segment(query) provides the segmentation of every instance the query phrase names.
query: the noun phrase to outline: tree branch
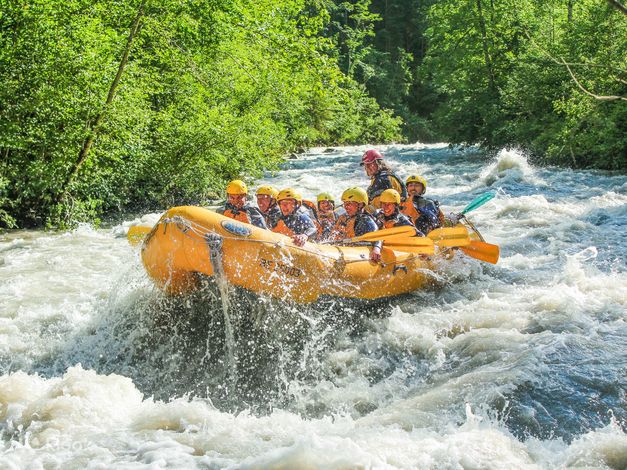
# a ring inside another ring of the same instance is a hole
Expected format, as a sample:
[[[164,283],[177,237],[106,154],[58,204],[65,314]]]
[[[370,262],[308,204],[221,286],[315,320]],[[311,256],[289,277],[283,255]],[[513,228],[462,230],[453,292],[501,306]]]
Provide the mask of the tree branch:
[[[531,43],[554,62],[557,64],[562,65],[566,67],[571,77],[576,84],[583,92],[592,97],[598,100],[605,101],[611,101],[622,100],[627,101],[627,97],[613,95],[607,96],[597,95],[585,89],[577,79],[570,67],[572,64],[567,63],[564,59],[560,57],[559,60],[555,58],[547,51],[538,45],[531,37],[526,30],[524,33]],[[624,80],[617,78],[617,81],[624,83]]]
[[[132,45],[134,40],[141,28],[141,20],[144,15],[145,5],[147,0],[143,0],[140,5],[131,25],[127,42],[120,61],[116,75],[110,87],[105,103],[93,122],[88,129],[88,134],[84,141],[76,161],[71,169],[62,185],[55,202],[59,202],[66,196],[70,184],[74,179],[82,166],[89,156],[90,150],[99,132],[105,116],[116,94],[121,79],[126,66]]]
[[[620,11],[625,15],[627,15],[627,8],[623,5],[617,0],[608,0],[608,3]]]
[[[582,91],[588,95],[598,100],[607,101],[611,101],[622,100],[627,101],[627,98],[620,96],[613,95],[611,96],[605,96],[597,95],[589,91],[582,86],[572,71],[568,63],[567,63],[562,59],[560,58],[562,63],[567,69],[573,80]]]

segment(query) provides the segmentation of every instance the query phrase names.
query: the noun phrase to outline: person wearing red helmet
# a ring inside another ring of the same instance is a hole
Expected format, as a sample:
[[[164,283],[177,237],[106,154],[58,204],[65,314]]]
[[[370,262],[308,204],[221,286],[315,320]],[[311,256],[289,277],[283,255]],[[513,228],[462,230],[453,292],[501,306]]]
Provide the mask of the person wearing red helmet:
[[[385,162],[381,153],[374,149],[370,149],[363,154],[360,165],[365,167],[365,171],[371,179],[367,192],[371,206],[375,209],[380,209],[381,205],[380,200],[380,195],[387,189],[395,189],[400,195],[403,200],[407,197],[407,193],[405,185],[402,181],[391,169]]]

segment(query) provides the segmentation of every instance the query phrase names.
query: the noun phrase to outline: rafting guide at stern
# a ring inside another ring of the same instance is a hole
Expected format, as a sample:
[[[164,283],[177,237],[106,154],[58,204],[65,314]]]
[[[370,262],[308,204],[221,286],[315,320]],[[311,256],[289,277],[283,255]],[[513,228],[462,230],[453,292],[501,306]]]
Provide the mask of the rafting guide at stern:
[[[380,195],[387,189],[395,189],[400,195],[403,200],[407,197],[406,187],[402,181],[391,169],[384,161],[383,156],[376,150],[371,149],[364,153],[360,165],[365,167],[366,174],[372,179],[367,190],[367,194],[372,208],[377,209],[381,209]]]

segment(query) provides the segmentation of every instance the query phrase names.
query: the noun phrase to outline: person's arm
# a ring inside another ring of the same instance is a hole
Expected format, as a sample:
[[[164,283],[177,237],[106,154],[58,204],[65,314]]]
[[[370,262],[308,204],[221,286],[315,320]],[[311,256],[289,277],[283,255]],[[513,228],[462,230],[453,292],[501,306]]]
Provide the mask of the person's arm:
[[[355,227],[355,235],[360,236],[378,230],[377,224],[371,216],[367,215],[361,217],[357,223]],[[377,263],[381,260],[381,253],[382,241],[378,241],[374,243],[370,253],[370,261]]]
[[[303,246],[309,239],[314,237],[317,233],[317,229],[315,225],[309,216],[302,213],[298,214],[298,218],[296,222],[298,226],[298,231],[303,233],[292,236],[292,239],[295,245],[299,246]]]

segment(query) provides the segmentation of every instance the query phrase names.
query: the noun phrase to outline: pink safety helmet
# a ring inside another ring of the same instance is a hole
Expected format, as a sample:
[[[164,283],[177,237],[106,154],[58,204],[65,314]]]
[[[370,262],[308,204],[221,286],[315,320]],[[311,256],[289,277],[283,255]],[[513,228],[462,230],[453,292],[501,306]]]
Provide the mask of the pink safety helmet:
[[[383,160],[383,156],[376,150],[372,149],[365,152],[362,157],[362,161],[359,166],[364,166],[364,165],[372,163],[378,160]]]

